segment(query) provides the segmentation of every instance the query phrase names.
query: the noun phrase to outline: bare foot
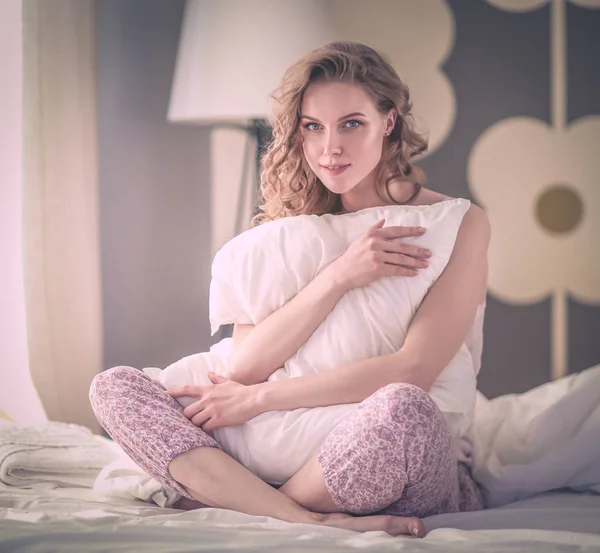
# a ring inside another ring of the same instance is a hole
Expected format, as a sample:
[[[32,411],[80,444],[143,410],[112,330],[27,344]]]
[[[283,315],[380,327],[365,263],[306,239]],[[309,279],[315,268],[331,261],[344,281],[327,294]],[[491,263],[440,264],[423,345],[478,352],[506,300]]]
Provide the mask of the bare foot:
[[[393,536],[404,535],[411,535],[417,537],[424,537],[426,533],[424,526],[420,519],[413,517],[409,518],[389,515],[355,516],[343,513],[310,513],[312,523],[360,532],[379,531],[383,531]],[[208,507],[209,506],[199,502],[182,496],[176,503],[171,506],[175,509],[191,510]]]
[[[323,514],[321,524],[360,532],[377,531],[383,531],[393,536],[404,535],[409,535],[421,538],[426,535],[425,527],[420,519],[413,517],[402,517],[389,515],[355,516],[339,513]]]

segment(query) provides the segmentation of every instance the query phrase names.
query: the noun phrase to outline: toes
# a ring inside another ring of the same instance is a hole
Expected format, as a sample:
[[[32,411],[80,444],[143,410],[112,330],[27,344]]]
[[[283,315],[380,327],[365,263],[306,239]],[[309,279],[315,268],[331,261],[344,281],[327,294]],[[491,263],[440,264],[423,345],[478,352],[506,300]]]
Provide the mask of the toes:
[[[325,516],[324,523],[326,525],[360,532],[379,531],[383,531],[393,536],[406,535],[422,538],[427,534],[424,525],[420,519],[412,517],[402,517],[391,515],[378,515],[354,517],[337,513],[333,516],[330,514]]]
[[[409,535],[421,538],[426,535],[426,531],[424,525],[420,519],[412,517],[410,518],[391,515],[387,515],[386,527],[385,531],[393,536],[404,535]]]
[[[425,527],[423,523],[419,518],[415,518],[408,519],[407,527],[410,534],[416,537],[422,538],[426,536],[426,531]]]

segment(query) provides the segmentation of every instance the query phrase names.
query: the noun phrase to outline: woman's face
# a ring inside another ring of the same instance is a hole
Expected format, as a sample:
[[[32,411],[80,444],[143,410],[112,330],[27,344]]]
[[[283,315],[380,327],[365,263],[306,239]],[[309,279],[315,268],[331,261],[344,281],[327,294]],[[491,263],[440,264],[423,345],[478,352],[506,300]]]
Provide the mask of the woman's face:
[[[351,191],[353,196],[357,194],[372,193],[374,189],[374,171],[381,158],[383,142],[386,131],[391,131],[395,120],[395,113],[392,109],[388,115],[382,115],[361,86],[348,83],[332,82],[328,83],[311,84],[305,92],[301,108],[301,132],[304,155],[311,169],[328,189],[337,194],[346,194]]]

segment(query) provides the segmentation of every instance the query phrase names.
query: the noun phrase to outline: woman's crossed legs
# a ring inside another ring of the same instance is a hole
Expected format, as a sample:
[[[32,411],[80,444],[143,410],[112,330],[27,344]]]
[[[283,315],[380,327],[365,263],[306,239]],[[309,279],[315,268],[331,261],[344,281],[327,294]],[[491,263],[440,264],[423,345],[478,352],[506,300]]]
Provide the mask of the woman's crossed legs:
[[[316,456],[312,459],[279,490],[305,507],[322,512],[344,512],[361,515],[375,512],[410,517],[425,517],[441,513],[477,510],[483,508],[481,493],[466,467],[458,463],[452,451],[451,438],[441,412],[430,396],[417,387],[409,384],[398,383],[384,387],[362,402],[356,412],[340,423],[330,434]]]
[[[423,524],[415,518],[437,513],[481,508],[479,490],[463,467],[459,467],[451,451],[449,437],[441,414],[429,396],[412,385],[394,384],[381,389],[363,402],[357,411],[334,429],[317,455],[279,490],[269,486],[225,453],[214,439],[186,419],[179,404],[157,384],[139,370],[129,367],[116,367],[98,375],[91,386],[90,399],[98,421],[136,463],[161,483],[188,498],[208,505],[295,522],[325,524],[361,531],[380,529],[392,534],[407,534],[416,523],[420,535],[424,534]],[[401,516],[373,516],[356,518],[341,514],[383,513]],[[466,500],[461,497],[461,488],[467,489]]]

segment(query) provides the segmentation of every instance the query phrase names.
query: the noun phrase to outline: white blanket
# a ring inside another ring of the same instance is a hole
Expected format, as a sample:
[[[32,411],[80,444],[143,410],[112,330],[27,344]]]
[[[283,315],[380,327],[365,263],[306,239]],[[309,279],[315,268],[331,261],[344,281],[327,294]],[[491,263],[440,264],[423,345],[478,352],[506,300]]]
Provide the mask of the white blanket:
[[[483,486],[486,505],[490,507],[503,505],[545,491],[564,487],[576,490],[588,490],[600,493],[600,365],[540,386],[523,394],[505,395],[488,401],[482,394],[478,394],[474,424],[470,432],[474,455],[473,471],[475,479]]]
[[[89,429],[82,426],[57,422],[51,422],[33,426],[23,426],[8,422],[0,422],[0,482],[12,486],[30,488],[68,486],[91,487],[102,468],[115,459],[116,454],[107,449]]]
[[[473,469],[475,478],[482,485],[487,508],[499,506],[529,497],[540,492],[563,488],[600,492],[600,365],[543,385],[523,394],[511,394],[488,400],[478,392],[474,424],[469,432],[474,445]],[[108,494],[117,489],[119,497],[124,497],[123,490],[129,489],[132,497],[147,498],[149,489],[165,505],[171,505],[178,496],[160,494],[161,486],[133,464],[117,461],[102,473],[96,483],[96,489]],[[136,487],[145,487],[144,497],[140,497]]]
[[[181,496],[175,491],[165,487],[139,467],[123,450],[119,445],[105,438],[101,438],[114,454],[115,460],[103,467],[94,482],[93,487],[96,492],[123,499],[137,499],[163,507],[168,507],[174,504]]]

